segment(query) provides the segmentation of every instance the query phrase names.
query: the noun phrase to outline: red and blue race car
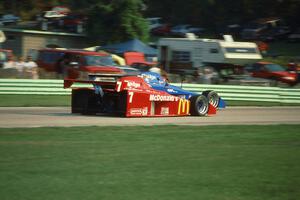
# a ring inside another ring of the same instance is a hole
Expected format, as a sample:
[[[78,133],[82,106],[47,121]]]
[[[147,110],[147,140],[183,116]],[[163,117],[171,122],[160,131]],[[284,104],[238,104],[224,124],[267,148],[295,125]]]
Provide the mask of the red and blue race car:
[[[87,81],[66,79],[64,82],[64,87],[67,88],[71,87],[75,83],[89,83],[94,87],[72,87],[72,113],[91,114],[101,114],[99,113],[112,114],[128,117],[148,117],[171,116],[203,116],[215,114],[218,108],[225,108],[225,101],[214,91],[205,91],[200,94],[187,91],[170,84],[162,77],[158,74],[151,72],[145,72],[135,76],[125,76],[115,77],[115,81],[95,78]]]

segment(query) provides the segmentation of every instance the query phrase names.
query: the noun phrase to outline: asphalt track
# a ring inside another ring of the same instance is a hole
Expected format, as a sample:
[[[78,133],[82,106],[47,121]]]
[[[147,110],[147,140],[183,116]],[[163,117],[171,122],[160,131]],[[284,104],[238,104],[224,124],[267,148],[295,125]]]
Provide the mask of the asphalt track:
[[[218,111],[217,115],[205,117],[161,117],[133,118],[129,118],[106,116],[84,116],[77,114],[70,114],[70,108],[66,107],[0,107],[0,128],[25,127],[55,127],[59,126],[63,127],[80,126],[127,126],[140,125],[144,126],[159,125],[207,125],[250,124],[300,124],[300,107],[229,107],[223,110]]]

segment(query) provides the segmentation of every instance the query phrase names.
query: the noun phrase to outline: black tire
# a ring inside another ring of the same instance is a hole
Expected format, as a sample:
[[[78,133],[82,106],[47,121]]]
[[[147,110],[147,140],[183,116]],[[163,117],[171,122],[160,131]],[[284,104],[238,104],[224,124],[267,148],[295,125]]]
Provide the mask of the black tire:
[[[219,94],[218,96],[217,92],[209,90],[207,91],[202,92],[202,95],[206,96],[209,101],[210,104],[217,108],[219,104]]]
[[[74,113],[79,113],[87,115],[92,115],[96,114],[97,110],[97,97],[94,92],[93,90],[80,89],[78,90],[72,90],[72,104],[71,108],[72,108],[71,112]]]
[[[193,96],[190,98],[191,104],[191,106],[190,111],[192,116],[205,116],[207,114],[209,107],[209,103],[208,98],[203,95],[199,95],[197,96]]]
[[[98,111],[97,104],[97,98],[95,94],[94,93],[92,94],[86,99],[83,109],[82,114],[85,115],[96,115],[97,111]]]
[[[83,107],[85,100],[86,99],[88,95],[86,90],[80,90],[74,89],[76,90],[72,90],[71,108],[71,112],[74,113],[82,113],[83,109]]]

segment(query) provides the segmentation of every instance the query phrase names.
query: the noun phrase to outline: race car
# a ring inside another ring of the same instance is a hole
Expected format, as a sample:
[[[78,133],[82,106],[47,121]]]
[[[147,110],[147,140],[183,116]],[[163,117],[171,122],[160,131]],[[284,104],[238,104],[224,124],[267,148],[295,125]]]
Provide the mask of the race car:
[[[78,113],[87,115],[104,114],[111,114],[128,117],[150,117],[173,116],[203,116],[215,114],[218,108],[225,108],[225,102],[221,99],[215,91],[205,91],[201,94],[190,92],[170,84],[166,80],[158,74],[151,72],[146,72],[136,76],[128,76],[118,77],[116,81],[103,81],[100,79],[94,78],[94,80],[80,80],[64,79],[64,88],[69,88],[75,83],[87,83],[92,85],[92,87],[72,87],[72,98],[71,109],[72,113]]]

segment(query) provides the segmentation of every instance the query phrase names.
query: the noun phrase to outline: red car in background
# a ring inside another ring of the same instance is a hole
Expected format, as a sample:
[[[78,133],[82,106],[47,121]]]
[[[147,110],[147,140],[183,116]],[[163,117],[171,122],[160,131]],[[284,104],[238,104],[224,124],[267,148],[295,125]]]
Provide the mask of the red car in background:
[[[272,80],[272,86],[276,86],[279,82],[285,83],[291,86],[292,86],[296,85],[298,81],[297,78],[297,74],[294,72],[287,71],[287,69],[280,65],[274,63],[268,62],[258,62],[249,67],[246,68],[249,73],[254,77],[263,78]]]
[[[124,55],[125,60],[127,65],[133,67],[142,71],[149,71],[150,68],[157,64],[156,62],[150,62],[146,61],[146,59],[144,53],[138,52],[125,52]]]
[[[152,35],[163,36],[165,36],[169,35],[171,30],[171,26],[168,24],[162,24],[162,25],[155,28],[151,29],[151,31],[150,31]]]
[[[81,79],[89,79],[96,74],[100,75],[109,76],[114,82],[114,78],[125,74],[123,70],[118,68],[113,65],[114,64],[111,55],[106,53],[95,52],[89,51],[79,50],[49,49],[47,48],[39,50],[38,57],[36,61],[39,67],[49,72],[55,72],[64,76],[64,78]]]
[[[63,19],[63,26],[68,27],[74,27],[85,22],[87,19],[87,17],[85,15],[81,14],[73,14],[75,13],[67,15]]]

